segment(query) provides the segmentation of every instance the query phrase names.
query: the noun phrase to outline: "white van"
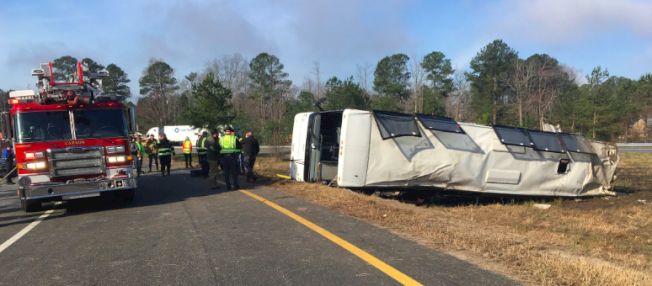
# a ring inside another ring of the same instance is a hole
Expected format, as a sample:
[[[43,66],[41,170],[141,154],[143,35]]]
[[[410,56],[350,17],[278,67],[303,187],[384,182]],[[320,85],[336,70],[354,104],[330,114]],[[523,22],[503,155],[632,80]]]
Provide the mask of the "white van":
[[[488,126],[458,122],[445,117],[347,109],[343,111],[312,112],[300,113],[295,116],[291,150],[291,176],[294,180],[311,182],[320,181],[332,182],[341,187],[363,189],[426,189],[474,192],[492,194],[538,196],[587,196],[611,194],[618,158],[615,146],[586,139],[580,135],[547,132],[504,126]]]

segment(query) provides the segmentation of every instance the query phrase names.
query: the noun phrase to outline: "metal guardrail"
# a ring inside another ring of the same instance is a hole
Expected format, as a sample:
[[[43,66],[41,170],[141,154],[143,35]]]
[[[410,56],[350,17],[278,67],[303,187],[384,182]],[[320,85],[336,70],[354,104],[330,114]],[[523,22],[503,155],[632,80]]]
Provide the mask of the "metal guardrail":
[[[652,143],[616,143],[619,152],[624,153],[652,153]]]
[[[285,145],[281,146],[261,146],[260,149],[260,154],[266,154],[264,155],[275,154],[289,154],[291,149],[291,145]],[[182,150],[181,146],[176,146],[174,147],[176,155],[177,154],[182,154]],[[195,149],[192,153],[196,153]]]
[[[261,150],[260,153],[263,154],[289,154],[291,150],[291,146],[290,145],[286,145],[284,146],[261,146]]]
[[[635,153],[652,153],[652,143],[617,143],[617,145],[619,152],[628,153],[628,152]],[[282,146],[261,146],[261,150],[260,154],[289,154],[291,149],[291,145],[284,145]],[[181,154],[181,147],[176,145],[175,150],[176,154]]]

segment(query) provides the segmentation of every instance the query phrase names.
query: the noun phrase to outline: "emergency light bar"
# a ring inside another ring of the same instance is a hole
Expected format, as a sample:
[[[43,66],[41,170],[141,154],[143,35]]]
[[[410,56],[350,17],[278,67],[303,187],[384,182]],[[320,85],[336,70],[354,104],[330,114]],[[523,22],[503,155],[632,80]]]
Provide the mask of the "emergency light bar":
[[[11,91],[9,94],[9,104],[16,104],[22,101],[29,101],[34,100],[36,93],[32,90],[19,90],[15,91]]]
[[[9,97],[11,98],[28,97],[32,97],[32,99],[35,95],[35,92],[32,90],[15,90],[17,91],[12,91],[9,93]]]
[[[32,76],[36,76],[40,79],[45,77],[46,75],[44,70],[42,69],[33,69],[32,72]]]

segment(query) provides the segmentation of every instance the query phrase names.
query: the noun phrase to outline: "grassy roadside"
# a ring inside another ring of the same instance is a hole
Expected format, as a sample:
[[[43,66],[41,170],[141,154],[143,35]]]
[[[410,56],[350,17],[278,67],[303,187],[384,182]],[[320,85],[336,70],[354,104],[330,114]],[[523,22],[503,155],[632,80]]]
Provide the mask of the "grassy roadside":
[[[483,205],[465,204],[448,205],[442,204],[419,206],[319,185],[277,180],[273,183],[280,190],[389,230],[405,238],[413,240],[431,248],[447,252],[491,270],[505,274],[527,284],[540,285],[652,285],[652,191],[649,184],[652,179],[652,154],[623,154],[617,190],[630,193],[623,196],[577,200],[554,200],[548,210],[534,208],[534,202],[507,204],[492,203]],[[288,162],[262,156],[259,161],[258,171],[270,177],[276,173],[287,174]]]

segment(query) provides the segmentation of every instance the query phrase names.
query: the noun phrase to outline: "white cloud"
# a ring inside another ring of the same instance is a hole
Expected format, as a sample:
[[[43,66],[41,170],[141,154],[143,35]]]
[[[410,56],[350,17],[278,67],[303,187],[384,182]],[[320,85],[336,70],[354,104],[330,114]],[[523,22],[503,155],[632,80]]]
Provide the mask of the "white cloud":
[[[338,76],[344,77],[355,74],[356,63],[375,62],[383,56],[400,52],[407,52],[413,43],[407,24],[406,8],[410,4],[403,1],[369,1],[325,0],[315,1],[281,0],[268,9],[247,9],[245,17],[278,47],[278,55],[285,64],[292,77],[299,79],[308,76],[315,60],[320,63],[322,77]]]
[[[162,58],[175,68],[177,79],[190,72],[202,69],[206,62],[224,55],[238,53],[250,59],[261,52],[271,52],[279,57],[294,80],[300,81],[309,74],[314,62],[320,62],[322,78],[355,74],[356,64],[367,62],[374,63],[383,56],[400,52],[411,52],[415,39],[410,33],[407,11],[411,3],[399,0],[377,1],[320,0],[308,1],[299,0],[187,1],[142,1],[122,0],[70,8],[72,4],[61,6],[50,2],[33,14],[33,5],[18,3],[0,11],[0,29],[3,39],[0,44],[0,87],[23,86],[24,82],[33,82],[29,70],[40,63],[67,54],[77,57],[90,57],[102,63],[114,63],[124,68],[132,80],[132,90],[137,93],[137,81],[150,58]]]
[[[631,32],[640,37],[652,39],[652,2],[637,0],[534,0],[528,1],[506,0],[494,12],[499,20],[497,29],[505,31],[509,34],[547,43],[554,44],[563,44],[569,42],[581,41],[604,32],[623,31]]]
[[[376,2],[372,1],[323,0],[317,1],[280,0],[272,3],[264,1],[218,2],[187,1],[156,3],[142,7],[144,18],[149,19],[146,29],[141,29],[139,39],[143,57],[157,57],[165,59],[177,70],[177,78],[192,70],[200,69],[207,61],[228,54],[239,53],[250,59],[261,52],[268,52],[278,56],[293,80],[299,81],[308,75],[315,61],[321,62],[323,77],[352,75],[355,71],[355,65],[366,61],[375,62],[382,56],[403,51],[410,46],[411,40],[403,11],[407,4],[401,1]]]
[[[296,37],[296,44],[302,45],[306,52],[316,53],[318,55],[334,59],[346,59],[352,55],[387,53],[391,51],[397,51],[409,45],[410,41],[404,21],[402,10],[404,3],[388,1],[381,4],[377,1],[358,1],[334,0],[332,1],[299,1],[294,7],[293,16],[290,21],[290,26]]]
[[[200,56],[216,56],[222,54],[237,52],[249,54],[274,48],[256,28],[236,10],[230,7],[228,3],[222,1],[216,2],[195,3],[187,1],[182,1],[173,4],[161,11],[150,11],[149,14],[158,13],[160,18],[160,26],[155,30],[145,30],[143,39],[149,55],[163,57],[169,56],[186,58]]]

